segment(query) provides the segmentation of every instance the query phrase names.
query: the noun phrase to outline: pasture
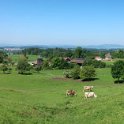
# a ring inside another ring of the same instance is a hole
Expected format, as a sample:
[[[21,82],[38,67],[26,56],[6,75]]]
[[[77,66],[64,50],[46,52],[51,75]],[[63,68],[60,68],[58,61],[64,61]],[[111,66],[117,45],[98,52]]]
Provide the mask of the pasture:
[[[18,62],[19,58],[20,60],[21,55],[20,55],[14,54],[16,55],[10,55],[10,59],[11,57],[14,62]],[[27,55],[28,59],[28,61],[33,61],[37,60],[38,56],[36,55]]]
[[[63,70],[46,70],[39,72],[41,73],[36,73],[32,75],[18,75],[15,71],[11,74],[0,74],[0,124],[86,124],[120,124],[124,123],[124,84],[113,84],[114,81],[111,75],[109,67],[104,69],[97,69],[97,80],[89,82],[80,82],[79,80],[65,79],[63,77]],[[94,85],[94,91],[98,97],[91,99],[85,99],[83,93],[83,85]],[[71,97],[65,97],[65,93],[67,89],[73,89],[77,91],[77,96]]]

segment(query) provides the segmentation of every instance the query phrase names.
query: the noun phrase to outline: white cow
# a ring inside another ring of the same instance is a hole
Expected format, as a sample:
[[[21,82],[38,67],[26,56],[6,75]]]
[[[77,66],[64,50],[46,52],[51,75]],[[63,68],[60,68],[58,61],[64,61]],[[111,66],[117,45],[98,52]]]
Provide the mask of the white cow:
[[[85,98],[94,98],[95,97],[96,99],[97,95],[93,92],[85,92],[84,96],[85,94]]]

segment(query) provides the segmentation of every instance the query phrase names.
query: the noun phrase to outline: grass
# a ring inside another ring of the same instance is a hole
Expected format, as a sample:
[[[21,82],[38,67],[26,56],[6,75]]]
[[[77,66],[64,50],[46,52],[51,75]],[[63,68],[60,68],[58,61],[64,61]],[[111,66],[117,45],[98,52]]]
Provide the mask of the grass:
[[[33,61],[37,60],[38,56],[36,55],[27,55],[28,57],[28,61]],[[13,55],[10,55],[10,56],[14,62],[18,62],[19,59],[21,55],[15,55],[17,54]]]
[[[119,60],[120,60],[124,61],[124,59],[122,59],[118,58],[120,59],[115,58],[117,59],[112,59],[112,61],[102,61],[105,62],[107,66],[109,66],[113,65],[113,63]]]
[[[42,71],[38,74],[36,73],[32,75],[18,75],[15,71],[11,74],[6,75],[1,73],[0,76],[0,124],[64,124],[86,124],[84,123],[91,124],[120,124],[124,123],[123,119],[124,117],[124,84],[113,84],[114,80],[111,76],[110,69],[106,68],[107,69],[97,69],[97,78],[100,79],[90,82],[80,82],[76,80],[75,81],[70,79],[66,80],[62,80],[63,74],[63,70],[50,70]],[[82,90],[84,85],[94,85],[94,92],[99,96],[95,99],[85,99]],[[65,93],[67,89],[73,89],[77,91],[77,97],[65,97]]]

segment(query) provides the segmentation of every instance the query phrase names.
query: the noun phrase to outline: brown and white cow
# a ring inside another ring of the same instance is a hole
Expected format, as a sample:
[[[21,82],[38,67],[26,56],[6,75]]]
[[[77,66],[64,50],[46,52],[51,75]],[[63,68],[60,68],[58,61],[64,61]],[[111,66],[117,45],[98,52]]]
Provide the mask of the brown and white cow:
[[[76,94],[77,96],[76,91],[72,90],[67,90],[66,92],[66,96],[76,96]]]

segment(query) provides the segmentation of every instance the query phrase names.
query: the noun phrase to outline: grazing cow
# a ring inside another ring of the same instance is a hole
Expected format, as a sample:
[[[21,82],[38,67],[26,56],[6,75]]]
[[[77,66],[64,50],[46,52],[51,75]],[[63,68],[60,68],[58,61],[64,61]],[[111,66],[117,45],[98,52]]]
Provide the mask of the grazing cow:
[[[95,97],[96,99],[97,95],[93,92],[85,92],[85,98],[94,98]]]
[[[94,86],[84,86],[84,91],[83,89],[84,93],[86,91],[92,91],[93,87]]]
[[[66,96],[76,96],[76,94],[77,96],[76,91],[72,90],[67,90],[66,92]]]

